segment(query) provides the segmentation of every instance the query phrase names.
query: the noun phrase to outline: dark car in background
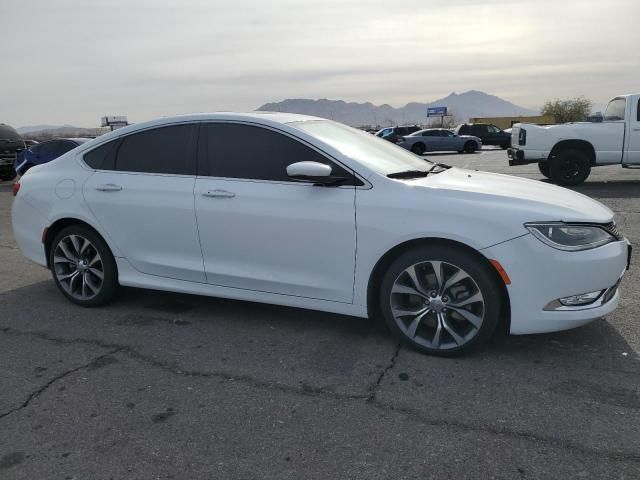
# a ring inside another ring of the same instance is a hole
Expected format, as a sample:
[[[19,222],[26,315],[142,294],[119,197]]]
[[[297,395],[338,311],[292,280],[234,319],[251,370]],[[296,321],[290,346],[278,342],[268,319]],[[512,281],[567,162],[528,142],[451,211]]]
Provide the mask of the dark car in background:
[[[414,125],[408,125],[404,126],[400,126],[388,127],[382,129],[378,131],[375,135],[386,140],[396,143],[403,141],[403,137],[415,132],[421,130],[421,127]]]
[[[14,166],[19,154],[25,149],[25,145],[24,141],[18,132],[11,126],[4,124],[0,124],[0,181],[7,181],[15,178],[16,174]]]
[[[499,146],[504,149],[511,147],[511,135],[505,132],[493,124],[479,123],[466,123],[457,126],[455,129],[455,133],[459,135],[469,135],[477,137],[481,139],[483,145],[490,145]]]
[[[15,167],[16,172],[20,175],[24,175],[27,170],[33,166],[47,163],[57,158],[80,145],[90,140],[89,138],[62,138],[47,141],[31,146],[20,153],[16,160]]]

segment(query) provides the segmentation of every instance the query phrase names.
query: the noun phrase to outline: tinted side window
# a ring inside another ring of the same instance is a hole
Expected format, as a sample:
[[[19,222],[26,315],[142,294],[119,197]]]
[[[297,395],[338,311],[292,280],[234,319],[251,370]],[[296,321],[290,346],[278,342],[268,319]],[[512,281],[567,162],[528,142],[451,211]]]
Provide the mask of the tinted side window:
[[[436,132],[432,131],[425,131],[427,132],[423,132],[422,136],[431,137],[436,136],[437,134]]]
[[[467,125],[462,125],[458,130],[458,134],[462,135],[469,134],[469,133],[471,130],[469,126]]]
[[[115,155],[116,147],[120,140],[115,140],[100,146],[84,155],[84,162],[89,166],[94,169],[109,170],[113,170],[115,159]]]
[[[204,150],[203,175],[220,177],[278,181],[292,181],[286,174],[286,167],[293,163],[304,161],[313,161],[330,165],[332,169],[332,175],[348,177],[353,177],[346,170],[332,162],[324,156],[311,148],[292,138],[265,128],[249,125],[216,123],[218,124],[209,124],[202,128],[201,133],[205,138],[201,144]]]
[[[172,174],[195,175],[195,159],[193,145],[193,133],[196,126],[188,125],[178,125],[174,126],[161,127],[130,135],[123,138],[116,152],[115,169],[119,171]]]

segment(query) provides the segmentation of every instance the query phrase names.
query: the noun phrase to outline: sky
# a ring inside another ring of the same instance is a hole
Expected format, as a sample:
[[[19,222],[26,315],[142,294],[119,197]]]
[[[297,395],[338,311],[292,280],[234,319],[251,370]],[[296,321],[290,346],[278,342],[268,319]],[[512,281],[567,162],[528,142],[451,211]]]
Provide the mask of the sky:
[[[40,124],[69,124],[88,127],[97,126],[103,115],[126,115],[134,122],[180,113],[226,110],[249,111],[269,102],[292,98],[325,98],[401,106],[409,102],[430,102],[454,92],[476,89],[499,96],[520,106],[538,108],[548,99],[584,95],[600,106],[616,94],[640,92],[640,0],[425,0],[397,2],[386,0],[102,0],[0,0],[0,121],[17,127]]]

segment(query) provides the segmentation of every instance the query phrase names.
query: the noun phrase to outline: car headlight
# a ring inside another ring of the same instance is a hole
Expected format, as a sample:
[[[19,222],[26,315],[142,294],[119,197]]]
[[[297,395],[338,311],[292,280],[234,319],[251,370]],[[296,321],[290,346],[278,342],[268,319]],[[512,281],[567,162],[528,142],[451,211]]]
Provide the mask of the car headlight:
[[[551,222],[549,223],[528,223],[524,225],[533,235],[544,243],[552,247],[560,250],[573,251],[592,249],[618,240],[614,235],[610,233],[602,227],[597,225],[581,224],[569,224],[558,222]]]

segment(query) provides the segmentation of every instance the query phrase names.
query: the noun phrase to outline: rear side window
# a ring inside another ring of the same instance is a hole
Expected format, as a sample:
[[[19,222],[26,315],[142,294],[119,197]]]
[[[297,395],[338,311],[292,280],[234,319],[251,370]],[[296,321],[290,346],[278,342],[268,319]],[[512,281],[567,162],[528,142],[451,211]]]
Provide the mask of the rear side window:
[[[204,159],[202,175],[218,177],[278,181],[292,181],[286,174],[286,167],[293,163],[304,161],[312,161],[330,165],[332,169],[332,174],[337,176],[352,177],[350,173],[315,150],[292,138],[280,133],[264,128],[250,125],[217,123],[204,125],[201,131],[201,147]]]
[[[191,125],[174,125],[176,126],[161,127],[130,135],[123,138],[116,152],[114,169],[119,171],[170,174],[195,175],[196,171],[193,145],[195,126]]]
[[[115,140],[100,146],[84,155],[84,161],[90,168],[101,170],[113,170],[115,161],[115,153],[116,147],[120,140]]]
[[[459,129],[458,132],[460,135],[467,134],[470,132],[470,127],[466,125],[462,125]]]

